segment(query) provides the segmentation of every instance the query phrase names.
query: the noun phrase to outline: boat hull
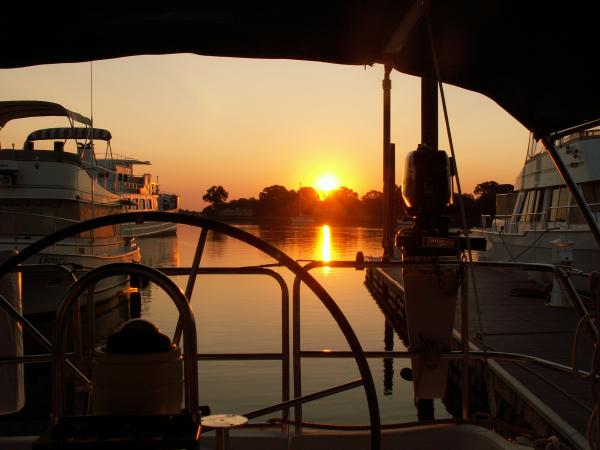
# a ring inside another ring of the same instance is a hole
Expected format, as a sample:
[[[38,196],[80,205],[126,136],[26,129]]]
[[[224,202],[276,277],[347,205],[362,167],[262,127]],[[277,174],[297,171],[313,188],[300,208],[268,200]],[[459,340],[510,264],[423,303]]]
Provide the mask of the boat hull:
[[[566,240],[572,242],[572,267],[587,272],[600,270],[600,249],[588,230],[552,230],[546,231],[536,230],[515,234],[482,230],[472,230],[473,235],[483,236],[487,241],[487,250],[480,255],[480,260],[494,260],[518,262],[557,264],[561,263],[557,248],[553,246],[552,242],[558,240]]]
[[[89,254],[82,254],[73,253],[74,246],[67,243],[66,245],[55,245],[52,250],[37,254],[27,260],[26,264],[36,266],[27,268],[22,277],[23,314],[27,316],[41,316],[54,315],[68,287],[82,274],[86,271],[106,264],[124,262],[139,262],[141,258],[138,247],[124,246],[118,246],[109,250],[105,248],[102,254],[98,254],[98,248],[78,246]],[[96,306],[108,302],[117,297],[129,287],[129,277],[125,275],[99,281],[94,290],[94,298]],[[18,250],[26,246],[4,243],[0,243],[0,248],[10,248]],[[86,300],[82,299],[83,306]]]
[[[172,236],[177,234],[177,224],[166,222],[156,222],[150,221],[139,224],[135,223],[123,224],[123,235],[142,238],[147,237]]]

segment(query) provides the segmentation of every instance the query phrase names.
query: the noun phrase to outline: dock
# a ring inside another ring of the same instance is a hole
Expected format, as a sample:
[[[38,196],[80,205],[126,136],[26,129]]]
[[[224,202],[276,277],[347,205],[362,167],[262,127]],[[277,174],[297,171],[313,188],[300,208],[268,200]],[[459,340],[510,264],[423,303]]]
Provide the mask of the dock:
[[[530,355],[568,366],[572,366],[571,355],[574,336],[580,316],[575,308],[550,306],[547,297],[552,281],[551,275],[501,268],[474,267],[471,276],[476,279],[477,296],[470,281],[468,295],[470,332],[469,343],[471,349],[507,352]],[[556,435],[564,443],[578,449],[589,448],[585,437],[588,423],[594,404],[591,383],[579,380],[571,373],[559,372],[537,365],[497,360],[472,360],[469,372],[471,388],[481,395],[471,395],[469,403],[472,418],[477,411],[504,423],[532,430],[538,436]],[[396,266],[387,268],[368,268],[365,282],[384,314],[388,323],[405,343],[407,343],[406,322],[401,268]],[[578,369],[589,370],[593,353],[593,343],[586,329],[580,333],[576,353]],[[447,396],[460,399],[462,365],[457,362],[452,364],[449,373],[449,384],[456,392],[448,392]],[[455,349],[460,347],[460,295],[459,291],[454,333]]]

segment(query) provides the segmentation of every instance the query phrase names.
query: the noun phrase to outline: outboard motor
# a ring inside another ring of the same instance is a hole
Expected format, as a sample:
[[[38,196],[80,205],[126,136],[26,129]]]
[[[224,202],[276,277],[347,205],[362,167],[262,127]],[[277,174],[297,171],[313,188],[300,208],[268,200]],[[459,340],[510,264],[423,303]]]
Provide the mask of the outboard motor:
[[[97,350],[94,357],[92,369],[92,414],[97,415],[137,415],[178,414],[182,411],[183,391],[183,366],[180,348],[171,343],[170,339],[159,331],[152,323],[142,319],[134,319],[125,323],[120,330],[108,337],[105,347]]]
[[[443,215],[451,200],[452,163],[445,152],[420,145],[418,149],[409,153],[406,158],[402,193],[407,211],[413,219],[413,228],[400,230],[397,236],[397,246],[401,249],[402,260],[407,263],[402,270],[409,342],[409,351],[420,353],[425,357],[412,359],[414,391],[415,400],[441,398],[445,396],[448,366],[448,360],[442,360],[438,354],[450,351],[451,338],[458,288],[460,283],[459,254],[466,246],[465,238],[449,232],[449,220]]]
[[[24,380],[23,364],[1,364],[0,369],[0,415],[16,413],[24,407],[25,403]],[[23,356],[23,341],[21,324],[17,323],[0,305],[0,357],[18,357]],[[20,273],[9,273],[0,279],[0,295],[22,314],[21,279]],[[14,250],[0,251],[0,264],[16,254]]]
[[[408,214],[415,219],[417,227],[421,229],[431,229],[441,220],[446,206],[452,202],[450,161],[445,151],[433,150],[424,145],[420,145],[416,151],[409,152],[406,156],[404,178],[402,185],[402,194]]]

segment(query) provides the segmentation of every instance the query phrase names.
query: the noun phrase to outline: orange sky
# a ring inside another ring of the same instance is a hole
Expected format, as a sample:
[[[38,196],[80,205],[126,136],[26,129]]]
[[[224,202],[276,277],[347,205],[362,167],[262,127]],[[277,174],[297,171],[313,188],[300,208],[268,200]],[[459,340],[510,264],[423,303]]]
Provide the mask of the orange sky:
[[[343,66],[311,62],[200,57],[192,55],[134,57],[93,63],[93,113],[95,126],[112,131],[112,152],[152,161],[150,171],[159,177],[162,190],[181,194],[182,208],[201,209],[204,205],[201,197],[211,185],[222,184],[233,198],[256,196],[264,186],[280,184],[292,189],[313,184],[321,173],[329,172],[337,176],[340,182],[362,195],[370,189],[382,190],[382,67]],[[524,161],[528,131],[492,101],[478,94],[446,86],[451,127],[464,191],[471,192],[477,183],[492,179],[502,183],[513,183]],[[41,100],[57,102],[72,110],[90,116],[90,63],[43,66],[0,71],[0,100]],[[392,141],[396,143],[397,180],[400,184],[404,152],[415,149],[420,139],[419,79],[394,72],[392,76]],[[22,145],[26,135],[35,128],[65,125],[60,120],[35,119],[9,123],[0,134],[3,148]],[[449,151],[444,125],[440,121],[440,146]]]

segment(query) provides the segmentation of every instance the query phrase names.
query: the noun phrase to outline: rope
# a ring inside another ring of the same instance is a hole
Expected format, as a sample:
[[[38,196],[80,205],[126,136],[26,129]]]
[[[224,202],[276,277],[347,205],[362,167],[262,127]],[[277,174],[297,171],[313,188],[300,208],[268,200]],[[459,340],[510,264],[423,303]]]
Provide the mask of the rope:
[[[581,318],[578,323],[574,335],[571,354],[571,364],[575,377],[581,380],[592,382],[592,390],[594,398],[594,406],[587,425],[587,439],[591,450],[600,449],[600,404],[600,339],[597,333],[595,333],[595,341],[590,370],[588,374],[582,375],[578,368],[576,360],[579,338],[583,325],[594,325],[596,329],[600,328],[600,272],[592,272],[590,275],[590,291],[592,303],[592,311]]]
[[[558,227],[554,227],[552,228],[548,228],[544,229],[542,233],[537,236],[536,239],[523,250],[515,256],[512,255],[507,245],[504,240],[502,233],[499,233],[500,238],[505,247],[505,248],[511,259],[511,261],[516,261],[534,246],[544,235],[550,231],[561,229]]]

